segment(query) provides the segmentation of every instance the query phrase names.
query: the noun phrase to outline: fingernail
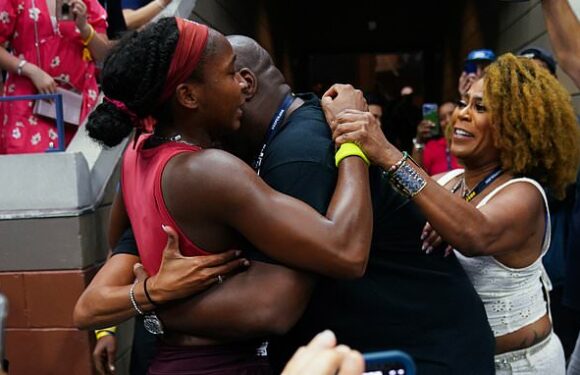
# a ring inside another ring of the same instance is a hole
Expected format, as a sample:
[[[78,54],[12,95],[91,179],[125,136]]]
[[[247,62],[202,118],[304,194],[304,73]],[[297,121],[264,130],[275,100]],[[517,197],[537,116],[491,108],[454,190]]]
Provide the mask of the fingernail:
[[[250,265],[250,261],[246,260],[243,260],[242,265],[246,266],[246,267]]]
[[[432,246],[429,246],[426,251],[427,254],[429,254],[434,250]]]
[[[240,250],[236,250],[234,254],[236,257],[240,256],[241,255],[241,251]]]
[[[427,234],[426,232],[423,232],[420,238],[420,240],[424,240],[426,238]]]
[[[115,371],[115,367],[112,365],[110,365],[109,368],[110,371],[113,372]]]
[[[161,226],[164,231],[167,230],[167,226],[163,224]]]
[[[424,251],[427,249],[428,245],[425,243],[423,243],[421,248],[423,252]]]

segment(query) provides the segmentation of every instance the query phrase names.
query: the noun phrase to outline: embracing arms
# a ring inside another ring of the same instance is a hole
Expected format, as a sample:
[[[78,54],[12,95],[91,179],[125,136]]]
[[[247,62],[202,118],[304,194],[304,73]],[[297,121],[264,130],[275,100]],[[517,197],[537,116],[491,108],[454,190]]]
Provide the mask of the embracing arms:
[[[260,250],[281,263],[333,277],[358,277],[364,274],[369,252],[372,230],[372,216],[367,167],[359,157],[347,157],[340,165],[337,185],[325,218],[303,202],[277,192],[269,187],[255,172],[240,160],[220,150],[207,150],[202,152],[177,156],[169,162],[164,172],[163,185],[164,198],[170,211],[178,223],[193,212],[217,223],[235,229]],[[180,183],[176,184],[165,183],[174,179]]]

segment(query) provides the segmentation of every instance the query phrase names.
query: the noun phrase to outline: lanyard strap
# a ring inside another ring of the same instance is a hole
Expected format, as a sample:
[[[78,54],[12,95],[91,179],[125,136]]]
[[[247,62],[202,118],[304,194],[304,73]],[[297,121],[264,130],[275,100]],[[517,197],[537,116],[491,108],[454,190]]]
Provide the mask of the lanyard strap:
[[[450,152],[450,149],[448,145],[447,145],[445,150],[446,152],[447,170],[450,171],[453,169],[452,166],[452,160]]]
[[[291,94],[287,94],[282,103],[276,112],[271,121],[270,125],[266,134],[264,143],[263,143],[259,153],[253,163],[253,167],[259,176],[260,174],[260,169],[262,164],[266,149],[269,144],[275,136],[279,130],[279,125],[283,123],[284,116],[294,99],[294,96]]]
[[[488,186],[500,176],[504,171],[499,167],[492,172],[484,179],[477,184],[473,189],[465,195],[464,199],[468,202],[472,200]]]

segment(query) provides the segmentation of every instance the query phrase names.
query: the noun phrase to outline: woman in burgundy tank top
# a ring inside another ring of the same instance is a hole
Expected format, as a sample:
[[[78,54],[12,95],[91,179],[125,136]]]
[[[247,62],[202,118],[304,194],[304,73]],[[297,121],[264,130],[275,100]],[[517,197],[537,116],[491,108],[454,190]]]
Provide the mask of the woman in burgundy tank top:
[[[207,318],[230,320],[245,340],[233,343],[222,340],[223,333],[210,331],[202,337],[179,334],[168,323],[163,327],[154,313],[157,307],[175,299],[183,298],[223,281],[223,274],[244,261],[230,262],[232,255],[209,255],[184,259],[203,259],[184,276],[183,268],[176,269],[175,254],[162,253],[166,238],[162,224],[176,228],[184,255],[220,254],[237,247],[244,237],[267,255],[287,265],[333,277],[355,277],[364,274],[370,247],[372,219],[367,166],[359,157],[338,159],[340,177],[325,217],[304,203],[275,191],[265,184],[247,164],[227,153],[212,147],[223,136],[239,128],[245,95],[252,95],[234,68],[235,56],[229,43],[221,34],[202,25],[176,18],[163,19],[119,43],[108,58],[102,72],[105,100],[93,113],[87,126],[90,136],[107,146],[116,146],[136,128],[135,138],[128,145],[122,164],[122,188],[115,200],[111,218],[110,241],[113,245],[129,223],[134,230],[144,268],[151,277],[131,283],[132,276],[118,281],[118,287],[99,290],[90,287],[82,296],[74,312],[77,325],[84,328],[116,324],[138,313],[144,316],[146,326],[153,332],[163,334],[156,356],[149,370],[149,374],[262,374],[270,372],[260,338],[248,340],[244,326],[235,325],[239,310],[224,311],[223,316]],[[265,334],[285,329],[299,317],[306,304],[303,291],[311,287],[312,279],[291,269],[254,261],[248,270],[238,275],[238,288],[221,296],[238,302],[240,298],[249,298],[243,309],[252,313],[256,320],[269,320]],[[255,309],[251,299],[274,288],[281,297],[279,303],[288,314],[272,319],[268,312]],[[213,287],[229,288],[227,282]],[[293,99],[284,110],[292,110]],[[256,291],[255,285],[264,285],[263,290]],[[360,154],[356,151],[342,155],[352,156]],[[100,297],[98,306],[94,303],[96,294]]]

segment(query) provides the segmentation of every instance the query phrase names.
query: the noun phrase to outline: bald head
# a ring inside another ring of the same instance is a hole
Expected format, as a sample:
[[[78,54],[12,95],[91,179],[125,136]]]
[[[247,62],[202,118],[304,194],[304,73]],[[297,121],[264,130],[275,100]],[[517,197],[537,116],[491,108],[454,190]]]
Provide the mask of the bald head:
[[[242,35],[231,35],[226,37],[233,48],[236,58],[236,70],[240,70],[246,68],[252,71],[259,80],[266,79],[274,86],[285,84],[285,80],[281,72],[276,68],[270,55],[260,44],[253,39]]]

